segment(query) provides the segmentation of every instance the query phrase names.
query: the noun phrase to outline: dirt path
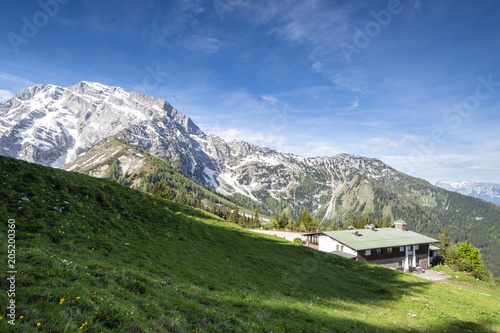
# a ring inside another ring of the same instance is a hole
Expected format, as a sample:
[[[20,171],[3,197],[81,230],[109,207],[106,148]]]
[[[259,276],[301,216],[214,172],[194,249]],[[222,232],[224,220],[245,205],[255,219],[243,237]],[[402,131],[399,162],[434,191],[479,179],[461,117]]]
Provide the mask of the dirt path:
[[[271,235],[275,235],[281,238],[285,238],[287,240],[292,242],[297,237],[303,239],[301,240],[305,240],[305,237],[301,236],[302,234],[303,233],[295,232],[284,231],[272,230],[252,229],[250,229],[250,231]]]
[[[444,274],[444,272],[439,272],[432,270],[425,270],[425,272],[420,274],[414,273],[415,276],[430,280],[437,281],[445,280],[451,277],[451,275]]]

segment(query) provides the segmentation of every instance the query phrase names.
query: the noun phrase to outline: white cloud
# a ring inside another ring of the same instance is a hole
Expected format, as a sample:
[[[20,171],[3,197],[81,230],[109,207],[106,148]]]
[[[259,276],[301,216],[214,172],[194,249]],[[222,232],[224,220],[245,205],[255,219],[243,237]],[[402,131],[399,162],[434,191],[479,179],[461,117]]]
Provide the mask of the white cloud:
[[[330,2],[318,0],[292,3],[277,16],[276,23],[271,32],[293,43],[301,44],[309,50],[308,59],[313,69],[330,81],[341,88],[353,91],[362,91],[366,78],[366,74],[355,67],[348,66],[341,49],[341,45],[354,35],[354,22],[355,14],[360,11],[359,4],[352,4],[332,6]],[[366,8],[366,19],[370,18],[369,10]]]
[[[13,91],[17,92],[18,91],[28,87],[34,85],[35,83],[27,79],[18,76],[3,72],[0,72],[0,89],[6,90]]]
[[[0,103],[4,103],[11,98],[18,92],[26,88],[35,84],[35,83],[27,79],[18,76],[3,72],[0,72]]]
[[[282,102],[276,97],[272,95],[261,96],[257,95],[249,94],[243,91],[221,91],[201,85],[192,89],[179,90],[170,92],[170,96],[166,98],[180,111],[194,119],[198,125],[206,132],[212,131],[216,134],[220,131],[228,129],[245,129],[260,133],[269,133],[274,136],[278,136],[286,132],[290,127],[294,119],[294,112],[287,103]],[[189,100],[189,105],[184,102]]]
[[[325,141],[310,141],[295,145],[283,145],[282,150],[284,152],[306,157],[331,156],[344,152],[344,149],[341,147]]]
[[[266,147],[274,149],[279,152],[286,153],[291,153],[300,156],[308,157],[325,156],[332,156],[344,151],[341,147],[325,141],[309,141],[298,144],[290,144],[288,138],[284,135],[275,134],[271,132],[260,132],[247,129],[235,128],[222,128],[218,126],[214,126],[207,129],[210,133],[214,133],[222,138],[227,142],[235,140],[248,142],[262,147]]]
[[[278,150],[287,142],[287,138],[284,136],[271,133],[261,132],[251,130],[247,129],[235,128],[223,128],[217,126],[209,128],[209,132],[213,133],[219,136],[227,142],[235,140],[248,142],[262,147],[267,147],[272,148]]]
[[[203,37],[198,36],[194,36],[182,42],[182,45],[185,49],[196,52],[202,52],[207,54],[214,53],[218,52],[222,45],[221,41],[215,38]]]
[[[4,90],[0,89],[0,103],[3,103],[10,99],[10,98],[14,96],[14,93],[10,91],[6,90]]]
[[[500,159],[500,153],[496,152],[488,156],[483,156],[460,154],[426,154],[420,151],[415,151],[407,156],[380,156],[379,158],[384,162],[397,170],[410,175],[428,180],[433,184],[440,180],[460,181],[465,180],[500,182],[500,166],[497,164]]]
[[[399,148],[403,146],[411,143],[420,142],[426,139],[426,136],[410,135],[405,134],[398,141],[390,137],[386,136],[377,137],[371,138],[364,140],[364,144],[366,144],[368,149],[375,152],[393,150]]]
[[[343,110],[345,113],[349,113],[359,107],[359,101],[357,98],[356,100],[350,103],[350,105]]]

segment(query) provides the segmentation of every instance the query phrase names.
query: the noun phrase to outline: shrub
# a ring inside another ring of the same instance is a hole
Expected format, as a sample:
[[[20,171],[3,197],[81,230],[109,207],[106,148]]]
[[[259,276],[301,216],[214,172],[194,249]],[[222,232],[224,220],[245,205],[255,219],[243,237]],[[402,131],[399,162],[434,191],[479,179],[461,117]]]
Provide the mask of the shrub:
[[[455,267],[458,271],[470,272],[474,272],[475,270],[475,268],[471,261],[467,258],[459,258],[461,259],[457,260]]]
[[[303,241],[302,240],[302,239],[298,237],[297,237],[293,239],[293,243],[298,244],[302,244],[305,242]]]

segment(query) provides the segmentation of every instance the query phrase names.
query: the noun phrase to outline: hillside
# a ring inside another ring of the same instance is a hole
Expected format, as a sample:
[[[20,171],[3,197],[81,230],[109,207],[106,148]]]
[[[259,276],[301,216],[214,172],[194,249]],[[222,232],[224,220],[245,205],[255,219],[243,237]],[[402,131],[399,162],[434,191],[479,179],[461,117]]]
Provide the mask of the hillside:
[[[1,331],[28,332],[146,332],[153,331],[186,332],[376,332],[444,332],[488,332],[500,330],[500,293],[499,288],[480,283],[472,284],[455,280],[447,284],[430,282],[414,276],[372,265],[362,264],[238,228],[206,213],[143,193],[104,179],[98,179],[0,156],[0,219],[16,219],[16,325],[13,330],[4,316],[0,321]],[[1,225],[1,245],[5,252],[7,223]],[[0,296],[3,305],[10,301],[7,292]],[[6,285],[5,270],[0,280]]]
[[[435,238],[446,227],[455,241],[468,241],[480,249],[487,266],[496,276],[500,274],[500,227],[500,207],[472,198],[438,188],[423,180],[405,175],[376,159],[342,153],[334,156],[308,158],[280,152],[245,142],[226,142],[214,134],[206,134],[187,117],[164,100],[93,82],[83,82],[66,88],[49,85],[38,85],[25,89],[0,106],[0,154],[55,167],[63,166],[87,173],[87,163],[94,157],[91,165],[100,158],[87,153],[93,147],[110,148],[100,167],[110,167],[100,172],[93,170],[95,176],[103,176],[131,186],[143,186],[146,191],[160,175],[172,175],[169,179],[177,181],[175,188],[181,190],[182,185],[192,189],[192,195],[214,202],[220,199],[210,193],[227,198],[252,212],[257,209],[261,215],[273,216],[284,213],[297,219],[305,209],[328,228],[339,219],[346,228],[352,217],[368,216],[373,219],[406,220],[410,229],[423,232]],[[118,138],[148,153],[142,157],[133,152],[114,158],[115,147],[100,144]],[[185,181],[186,176],[207,191]],[[128,172],[128,167],[136,167],[139,172]],[[153,163],[154,171],[147,173]]]
[[[352,172],[345,184],[336,192],[335,211],[341,218],[343,225],[347,224],[351,216],[366,215],[373,219],[406,220],[412,230],[437,237],[444,227],[448,228],[451,236],[455,242],[467,240],[481,249],[483,258],[488,266],[496,276],[500,276],[500,258],[496,255],[500,250],[500,231],[497,222],[500,218],[500,208],[486,202],[434,187],[422,180],[400,173],[395,176],[390,175],[377,179]],[[218,194],[213,188],[207,186],[203,187],[183,174],[179,168],[172,166],[167,162],[153,156],[143,149],[131,145],[120,139],[111,139],[94,146],[83,156],[61,168],[104,178],[150,193],[155,182],[163,180],[172,188],[174,196],[178,198],[183,190],[192,202],[199,198],[206,205],[219,204],[223,210],[232,208],[234,204]],[[270,213],[261,206],[250,200],[242,200],[242,197],[234,197],[230,199],[236,201],[251,214],[256,208],[261,214]],[[293,215],[298,215],[300,211],[289,211],[290,200],[283,199],[280,206],[273,207],[279,211],[283,210]],[[313,193],[320,188],[316,182],[312,182],[309,188],[302,193]],[[320,218],[321,210],[316,214],[316,218]]]
[[[142,148],[134,146],[122,140],[115,138],[109,138],[87,150],[86,154],[76,160],[61,167],[64,170],[82,173],[93,177],[104,178],[117,182],[124,185],[150,194],[156,182],[164,181],[170,188],[172,192],[172,199],[178,200],[184,191],[188,201],[194,206],[198,200],[204,205],[210,208],[215,204],[223,212],[234,207],[234,203],[223,197],[212,188],[208,186],[202,186],[195,181],[186,177],[179,168],[173,166],[168,162],[153,156]],[[250,215],[253,211],[246,210]]]

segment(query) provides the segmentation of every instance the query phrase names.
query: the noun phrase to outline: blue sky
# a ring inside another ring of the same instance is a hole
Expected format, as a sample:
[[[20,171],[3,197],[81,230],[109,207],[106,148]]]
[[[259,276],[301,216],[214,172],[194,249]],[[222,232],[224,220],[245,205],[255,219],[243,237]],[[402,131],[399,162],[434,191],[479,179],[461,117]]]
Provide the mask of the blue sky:
[[[304,156],[328,156],[343,152],[378,158],[399,170],[434,183],[438,180],[468,180],[500,182],[500,1],[320,1],[253,1],[244,0],[114,1],[42,0],[38,1],[4,1],[0,6],[0,101],[4,101],[18,91],[33,84],[46,83],[67,87],[83,80],[99,82],[163,98],[192,119],[207,133],[212,132],[228,140],[241,140]]]

